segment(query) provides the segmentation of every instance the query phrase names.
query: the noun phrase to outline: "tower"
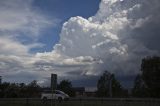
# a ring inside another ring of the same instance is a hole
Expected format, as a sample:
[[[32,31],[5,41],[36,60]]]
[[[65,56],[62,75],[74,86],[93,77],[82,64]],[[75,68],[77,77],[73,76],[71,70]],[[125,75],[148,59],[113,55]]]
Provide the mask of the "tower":
[[[51,90],[56,90],[57,84],[57,74],[51,74]]]

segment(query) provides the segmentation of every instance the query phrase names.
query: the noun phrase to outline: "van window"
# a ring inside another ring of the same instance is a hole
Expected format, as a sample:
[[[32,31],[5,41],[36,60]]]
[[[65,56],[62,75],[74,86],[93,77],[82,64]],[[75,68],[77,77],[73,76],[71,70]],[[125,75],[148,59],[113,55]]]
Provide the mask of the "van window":
[[[54,92],[57,94],[62,94],[60,92],[56,91]]]

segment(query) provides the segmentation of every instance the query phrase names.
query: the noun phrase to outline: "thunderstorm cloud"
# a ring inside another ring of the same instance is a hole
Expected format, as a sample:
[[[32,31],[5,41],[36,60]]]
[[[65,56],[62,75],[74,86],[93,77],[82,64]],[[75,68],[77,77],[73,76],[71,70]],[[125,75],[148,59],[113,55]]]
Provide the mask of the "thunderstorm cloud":
[[[14,34],[20,30],[31,33],[32,36],[37,36],[42,28],[50,26],[49,21],[43,16],[37,13],[38,12],[33,13],[27,8],[24,10],[19,10],[16,16],[19,15],[24,18],[20,19],[15,17],[15,14],[10,14],[10,16],[0,16],[0,33],[1,31],[0,40],[0,72],[7,74],[11,73],[11,76],[15,71],[21,75],[22,72],[26,72],[35,74],[36,78],[42,77],[46,77],[50,75],[50,73],[56,73],[60,76],[65,78],[82,79],[82,78],[76,76],[93,76],[100,75],[105,69],[117,75],[135,75],[139,73],[141,61],[145,56],[154,55],[159,55],[160,51],[159,41],[160,39],[160,20],[159,22],[160,16],[159,12],[160,10],[160,0],[101,0],[99,7],[99,9],[95,15],[90,17],[86,19],[80,16],[72,17],[67,21],[63,24],[60,35],[60,39],[58,44],[54,45],[52,52],[43,52],[34,54],[30,54],[28,51],[32,46],[22,44],[16,40],[12,38],[9,34]],[[6,17],[11,17],[18,21],[15,25],[13,21],[9,19],[11,18],[6,19]],[[26,14],[24,15],[21,11],[26,11]],[[12,43],[11,47],[6,44]],[[17,4],[12,3],[13,7]],[[6,11],[9,12],[15,11],[14,9],[11,11]],[[4,14],[1,10],[0,13]],[[0,8],[4,8],[2,5]],[[1,25],[5,23],[5,26]],[[28,23],[34,23],[32,24],[26,24]],[[36,16],[31,16],[36,14]],[[4,35],[8,35],[7,37]]]

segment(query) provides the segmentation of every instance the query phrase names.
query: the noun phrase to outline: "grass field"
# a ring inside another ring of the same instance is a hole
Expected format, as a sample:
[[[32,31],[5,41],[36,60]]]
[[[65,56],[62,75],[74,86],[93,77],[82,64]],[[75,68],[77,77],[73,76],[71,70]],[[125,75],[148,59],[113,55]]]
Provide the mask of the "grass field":
[[[158,100],[132,100],[118,99],[120,100],[111,99],[107,100],[97,99],[93,100],[95,99],[90,100],[91,99],[87,100],[76,100],[64,101],[60,103],[58,102],[54,103],[54,101],[52,106],[80,106],[160,106],[160,101]],[[45,103],[39,99],[0,99],[0,106],[51,106],[51,101],[46,101]]]

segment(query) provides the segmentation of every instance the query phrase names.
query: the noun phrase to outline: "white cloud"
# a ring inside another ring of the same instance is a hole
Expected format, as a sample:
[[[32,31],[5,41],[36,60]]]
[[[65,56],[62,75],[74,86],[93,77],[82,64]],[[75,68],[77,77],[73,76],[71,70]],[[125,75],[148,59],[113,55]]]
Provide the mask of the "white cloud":
[[[101,70],[108,69],[108,70],[118,74],[134,74],[140,71],[140,64],[141,58],[147,55],[157,54],[157,51],[153,51],[146,47],[143,43],[136,40],[131,36],[129,32],[131,32],[136,28],[142,27],[144,24],[150,20],[149,15],[147,15],[144,17],[137,17],[137,11],[142,12],[142,7],[146,5],[142,2],[137,2],[117,0],[102,0],[98,11],[95,16],[85,19],[79,16],[70,18],[67,22],[64,23],[61,31],[59,44],[55,44],[53,52],[48,52],[46,57],[50,58],[42,61],[44,62],[50,60],[51,60],[51,56],[57,56],[54,58],[52,58],[52,64],[61,63],[58,67],[60,71],[68,72],[67,69],[62,69],[63,65],[68,65],[72,66],[75,70],[82,70],[82,73],[91,75],[95,75],[101,73],[96,70]],[[89,63],[82,61],[76,59],[84,58],[84,60],[87,56],[93,59],[93,60],[97,58],[101,60],[100,64],[92,63],[92,61],[88,61]],[[80,66],[81,63],[85,64],[85,68]],[[75,69],[74,65],[78,66],[77,63],[79,68]],[[123,66],[127,64],[127,68]],[[43,56],[38,57],[42,58]],[[125,6],[127,7],[122,7]]]
[[[27,46],[23,45],[20,43],[14,40],[7,37],[1,37],[0,40],[0,54],[9,55],[26,55],[28,51],[28,50]]]
[[[3,0],[1,1],[0,2],[0,32],[6,35],[7,34],[11,36],[28,36],[32,37],[39,36],[42,31],[51,26],[56,26],[60,20],[56,19],[57,18],[52,19],[43,15],[36,7],[32,7],[32,4],[34,0],[24,0],[26,1],[18,0],[11,0],[13,1],[7,0]]]
[[[102,73],[102,71],[107,70],[120,75],[125,74],[123,75],[135,74],[139,72],[141,59],[145,56],[149,55],[158,54],[160,49],[150,49],[145,42],[151,39],[142,39],[145,38],[155,36],[157,39],[157,34],[150,33],[151,29],[155,28],[159,29],[159,24],[157,20],[159,16],[158,14],[160,8],[158,0],[153,0],[153,3],[149,0],[134,1],[130,0],[102,0],[98,11],[95,15],[87,19],[83,18],[79,16],[75,17],[71,17],[68,21],[64,23],[60,35],[60,40],[58,44],[56,44],[51,52],[39,53],[35,55],[30,56],[28,53],[28,47],[24,46],[15,41],[6,40],[6,42],[12,42],[16,50],[12,53],[14,54],[24,52],[29,55],[24,58],[25,62],[17,61],[18,65],[24,67],[22,68],[17,67],[20,69],[35,71],[43,71],[49,75],[49,73],[56,73],[60,76],[68,76],[68,73],[73,72],[77,73],[77,71],[79,75],[98,75]],[[0,28],[0,30],[4,30],[8,29],[12,31],[14,28],[18,29],[22,26],[21,28],[32,33],[36,37],[37,33],[33,33],[31,32],[40,32],[41,28],[38,26],[43,26],[48,25],[48,21],[44,20],[43,21],[44,17],[32,17],[31,11],[27,10],[25,11],[29,11],[29,16],[31,15],[31,21],[28,22],[28,18],[24,20],[20,19],[20,23],[16,22],[16,24],[8,25]],[[26,22],[29,23],[33,23],[33,27],[31,24],[32,31],[28,26],[26,30]],[[1,63],[1,69],[2,71],[6,63]],[[4,46],[6,51],[10,49]],[[20,52],[18,48],[23,48]],[[3,41],[1,44],[6,45]],[[152,42],[150,47],[153,47]],[[10,17],[14,18],[14,15]],[[156,25],[152,23],[157,23]],[[12,60],[11,58],[7,60]],[[15,69],[18,70],[16,66]],[[150,31],[146,33],[146,31]],[[35,46],[28,46],[33,47]]]
[[[36,41],[43,31],[44,31],[48,28],[57,26],[60,20],[59,20],[55,18],[50,19],[52,18],[46,16],[34,6],[33,5],[34,0],[1,0],[0,3],[0,71],[3,76],[8,75],[13,72],[26,71],[30,70],[31,71],[35,70],[34,69],[34,68],[30,61],[31,61],[34,56],[30,52],[31,49],[36,48],[40,48],[46,46],[43,44],[39,43]],[[29,44],[24,43],[24,40],[28,39],[26,40],[33,40],[28,43]]]

